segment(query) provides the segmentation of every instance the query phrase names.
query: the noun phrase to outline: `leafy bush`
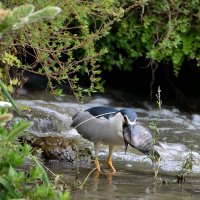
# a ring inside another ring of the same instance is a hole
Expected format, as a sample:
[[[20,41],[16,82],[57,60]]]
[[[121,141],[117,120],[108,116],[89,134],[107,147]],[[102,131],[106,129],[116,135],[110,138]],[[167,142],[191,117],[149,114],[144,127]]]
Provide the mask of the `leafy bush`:
[[[48,85],[51,89],[52,92],[58,95],[61,94],[61,90],[53,86],[52,81],[55,80],[60,84],[67,82],[73,91],[77,99],[81,98],[83,93],[91,94],[93,92],[103,90],[100,74],[101,72],[99,65],[97,63],[98,58],[105,54],[107,52],[105,48],[96,49],[95,44],[101,38],[107,35],[113,23],[119,20],[123,15],[123,9],[118,8],[113,0],[93,1],[84,1],[64,0],[60,1],[54,0],[34,1],[30,0],[29,3],[33,3],[39,9],[48,5],[57,5],[62,9],[62,13],[55,19],[51,21],[34,24],[34,29],[30,26],[28,26],[13,35],[11,34],[4,37],[8,42],[6,44],[2,42],[0,44],[1,60],[4,61],[4,67],[7,69],[13,67],[9,62],[5,62],[6,53],[17,56],[21,64],[13,64],[19,69],[41,75],[48,78]],[[85,73],[90,83],[88,88],[84,89],[78,86],[79,76],[77,75]],[[12,0],[4,4],[9,7],[27,2],[24,0],[20,1]]]
[[[33,123],[22,120],[14,123],[8,126],[7,122],[13,119],[13,115],[8,112],[8,108],[13,105],[16,111],[18,111],[18,109],[3,83],[2,83],[0,79],[0,87],[5,99],[6,98],[9,99],[11,103],[0,101],[0,199],[4,200],[11,199],[25,198],[28,199],[42,199],[46,198],[51,199],[68,199],[70,193],[66,192],[60,192],[59,190],[55,190],[56,185],[51,184],[47,175],[44,169],[36,157],[32,155],[32,147],[26,144],[23,145],[18,142],[17,138],[27,130]]]
[[[10,10],[5,10],[0,8],[0,33],[0,39],[5,33],[22,28],[25,24],[29,24],[31,23],[36,22],[39,20],[47,18],[53,18],[62,10],[58,7],[50,7],[50,6],[38,11],[34,12],[34,8],[35,9],[33,5],[21,5],[23,6],[15,7],[12,11]]]
[[[40,20],[45,19],[49,19],[53,18],[61,12],[61,9],[58,7],[49,6],[37,11],[33,11],[36,9],[33,5],[22,5],[18,7],[14,7],[13,10],[1,8],[1,2],[0,4],[0,39],[2,38],[1,37],[6,35],[6,33],[15,31],[18,29],[22,28],[24,25],[39,21]],[[8,91],[13,92],[13,88],[16,86],[20,87],[20,81],[16,78],[10,79],[9,71],[10,67],[15,67],[19,68],[23,66],[22,65],[20,61],[16,56],[6,52],[6,51],[2,51],[0,61],[1,59],[0,73],[0,77],[6,84],[7,82],[7,87]],[[2,40],[4,44],[8,45],[7,47],[7,51],[8,51],[12,50],[8,44],[9,42],[4,43],[6,37]]]
[[[104,56],[102,63],[105,69],[111,70],[117,67],[121,70],[132,70],[134,67],[134,61],[140,58],[148,59],[148,60],[156,62],[167,62],[172,65],[173,65],[174,73],[177,76],[180,70],[180,68],[184,60],[196,60],[197,66],[200,66],[200,40],[199,17],[200,9],[198,0],[192,0],[188,2],[181,0],[172,1],[166,0],[160,0],[156,1],[152,0],[142,0],[140,1],[130,0],[121,1],[120,5],[125,9],[125,15],[121,21],[115,24],[111,31],[107,36],[101,40],[100,46],[108,49],[109,53]]]
[[[44,169],[36,157],[32,155],[32,149],[28,144],[21,145],[17,140],[18,136],[24,133],[32,124],[32,122],[27,122],[22,120],[13,124],[13,125],[8,126],[7,122],[13,118],[12,114],[8,112],[8,107],[13,106],[17,112],[18,109],[14,101],[8,92],[6,87],[0,79],[1,99],[7,99],[12,103],[4,102],[0,101],[0,199],[4,200],[11,199],[17,199],[21,198],[30,199],[68,199],[70,193],[66,192],[60,192],[59,190],[55,190],[56,185],[51,184],[47,175]],[[60,9],[51,7],[42,10],[35,13],[33,13],[33,6],[29,5],[15,8],[13,11],[0,9],[0,36],[10,31],[14,30],[23,26],[24,24],[33,22],[46,17],[49,15],[50,10],[53,17],[57,14]],[[13,62],[18,60],[11,56],[9,60]],[[56,11],[55,15],[53,15],[54,11]],[[24,22],[24,18],[26,18]]]
[[[167,0],[143,0],[137,1],[133,0],[119,1],[114,0],[92,1],[88,1],[60,0],[62,1],[52,0],[36,1],[30,0],[29,3],[34,3],[37,9],[43,8],[48,5],[57,5],[61,7],[63,11],[60,16],[53,20],[34,24],[34,30],[31,26],[27,26],[15,34],[5,35],[0,42],[0,59],[2,63],[2,67],[0,74],[5,82],[10,85],[10,92],[14,86],[20,87],[22,80],[19,73],[14,73],[14,77],[10,78],[9,69],[19,72],[27,71],[47,77],[48,81],[48,85],[55,94],[59,95],[62,91],[54,86],[52,82],[56,80],[59,84],[66,83],[71,87],[77,99],[80,99],[84,93],[90,94],[97,91],[103,91],[103,82],[100,76],[102,69],[106,69],[111,70],[117,67],[121,70],[132,70],[134,67],[134,61],[140,58],[147,59],[151,63],[158,63],[164,62],[173,65],[174,73],[177,77],[183,61],[192,60],[196,60],[197,67],[200,65],[199,45],[200,41],[199,32],[199,15],[200,9],[198,0],[193,0],[187,3],[182,0],[171,1]],[[79,75],[84,73],[90,83],[87,89],[79,87]],[[28,2],[25,0],[2,1],[6,7],[10,7],[22,4]],[[2,42],[6,39],[7,42]]]
[[[32,155],[32,148],[26,144],[22,145],[16,140],[18,136],[24,133],[32,124],[31,122],[21,121],[13,124],[11,128],[7,128],[6,122],[12,118],[12,114],[8,113],[8,108],[4,107],[0,109],[0,199],[4,200],[11,199],[17,199],[21,198],[30,199],[67,199],[70,193],[66,192],[61,193],[53,189],[54,186],[51,184],[45,171],[36,157]],[[26,166],[23,164],[27,163]]]

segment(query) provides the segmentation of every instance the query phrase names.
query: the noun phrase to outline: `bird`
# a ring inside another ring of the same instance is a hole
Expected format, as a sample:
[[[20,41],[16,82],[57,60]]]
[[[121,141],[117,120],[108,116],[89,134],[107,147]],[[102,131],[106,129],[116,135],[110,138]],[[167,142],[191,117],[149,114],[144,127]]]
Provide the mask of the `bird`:
[[[121,145],[125,145],[125,152],[126,152],[128,145],[139,150],[144,154],[149,155],[154,152],[157,157],[160,157],[159,153],[155,150],[151,133],[147,129],[140,125],[136,123],[137,119],[137,115],[133,108],[129,108],[117,109],[110,107],[105,107],[92,107],[83,111],[78,112],[72,116],[72,122],[71,127],[75,128],[80,135],[84,138],[94,143],[95,159],[95,166],[98,171],[101,172],[101,166],[98,157],[101,145],[102,144],[109,146],[109,151],[107,159],[107,164],[111,172],[115,173],[116,169],[114,168],[112,160],[112,156],[116,146]]]

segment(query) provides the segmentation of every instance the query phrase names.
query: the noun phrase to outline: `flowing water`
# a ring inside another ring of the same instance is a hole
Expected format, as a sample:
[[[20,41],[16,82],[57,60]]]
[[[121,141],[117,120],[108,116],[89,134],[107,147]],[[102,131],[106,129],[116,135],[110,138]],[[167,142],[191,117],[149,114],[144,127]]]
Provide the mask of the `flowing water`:
[[[98,174],[97,172],[92,172],[82,190],[76,188],[71,190],[71,199],[108,199],[112,200],[119,199],[161,199],[165,200],[170,199],[200,199],[200,114],[189,114],[181,112],[176,108],[163,105],[160,112],[155,105],[145,102],[134,103],[129,100],[125,101],[121,101],[105,96],[98,96],[86,99],[84,104],[80,105],[74,100],[72,96],[65,96],[57,98],[41,92],[31,93],[24,93],[18,102],[26,105],[31,108],[31,111],[25,111],[22,115],[28,119],[34,121],[34,125],[30,131],[34,134],[40,137],[57,135],[55,136],[78,138],[84,141],[79,134],[75,130],[70,128],[71,120],[71,116],[78,111],[86,109],[93,106],[112,106],[120,109],[124,107],[130,107],[134,108],[138,116],[138,122],[147,126],[152,122],[156,123],[159,130],[159,139],[161,146],[156,147],[157,151],[161,154],[162,159],[160,163],[159,177],[168,184],[163,184],[159,181],[155,184],[154,177],[154,171],[151,161],[145,156],[140,154],[129,147],[126,155],[124,152],[124,147],[118,147],[113,155],[114,165],[117,170],[115,175]],[[47,166],[56,173],[61,174],[66,182],[75,182],[77,179],[83,181],[93,168],[92,164],[78,166],[66,163],[54,162],[47,162]],[[187,159],[192,156],[192,172],[186,178],[186,183],[179,185],[175,183],[176,176],[181,170]],[[105,159],[109,150],[103,145],[100,154],[100,158],[106,171]],[[93,143],[87,142],[88,147],[93,148]]]

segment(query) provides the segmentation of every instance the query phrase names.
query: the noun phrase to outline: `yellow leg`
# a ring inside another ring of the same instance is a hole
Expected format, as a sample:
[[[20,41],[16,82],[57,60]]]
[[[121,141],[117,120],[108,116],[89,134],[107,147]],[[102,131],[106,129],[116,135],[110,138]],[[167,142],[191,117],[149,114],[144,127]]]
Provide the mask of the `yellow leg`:
[[[95,166],[98,171],[100,172],[101,171],[100,167],[100,163],[99,162],[98,157],[96,157],[94,163],[95,161]]]
[[[94,163],[95,161],[95,166],[99,172],[101,171],[100,166],[100,164],[98,158],[99,151],[100,147],[100,143],[94,143],[95,157],[95,159]]]
[[[107,164],[110,169],[111,172],[116,172],[115,168],[113,166],[112,161],[112,157],[110,156],[108,156],[107,160]]]
[[[111,172],[116,172],[115,168],[113,167],[112,160],[112,155],[114,151],[115,146],[110,145],[109,148],[109,155],[107,159],[107,164]]]

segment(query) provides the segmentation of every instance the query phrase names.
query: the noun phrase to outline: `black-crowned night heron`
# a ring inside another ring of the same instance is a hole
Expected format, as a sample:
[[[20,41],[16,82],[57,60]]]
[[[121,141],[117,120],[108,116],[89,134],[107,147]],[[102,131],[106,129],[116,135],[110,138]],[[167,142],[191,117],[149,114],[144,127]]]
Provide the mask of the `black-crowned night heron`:
[[[142,126],[136,123],[137,116],[134,110],[130,108],[127,108],[120,110],[108,107],[94,107],[77,113],[72,117],[73,121],[71,126],[75,128],[77,132],[85,138],[94,143],[95,157],[95,165],[99,172],[100,170],[101,172],[98,157],[101,143],[109,146],[109,154],[107,160],[108,166],[112,172],[116,171],[112,163],[112,156],[114,149],[116,145],[121,145],[125,144],[126,150],[128,145],[128,144],[133,147],[137,149],[143,153],[149,155],[153,152],[157,157],[161,157],[154,149],[154,147],[151,133],[146,129]]]

